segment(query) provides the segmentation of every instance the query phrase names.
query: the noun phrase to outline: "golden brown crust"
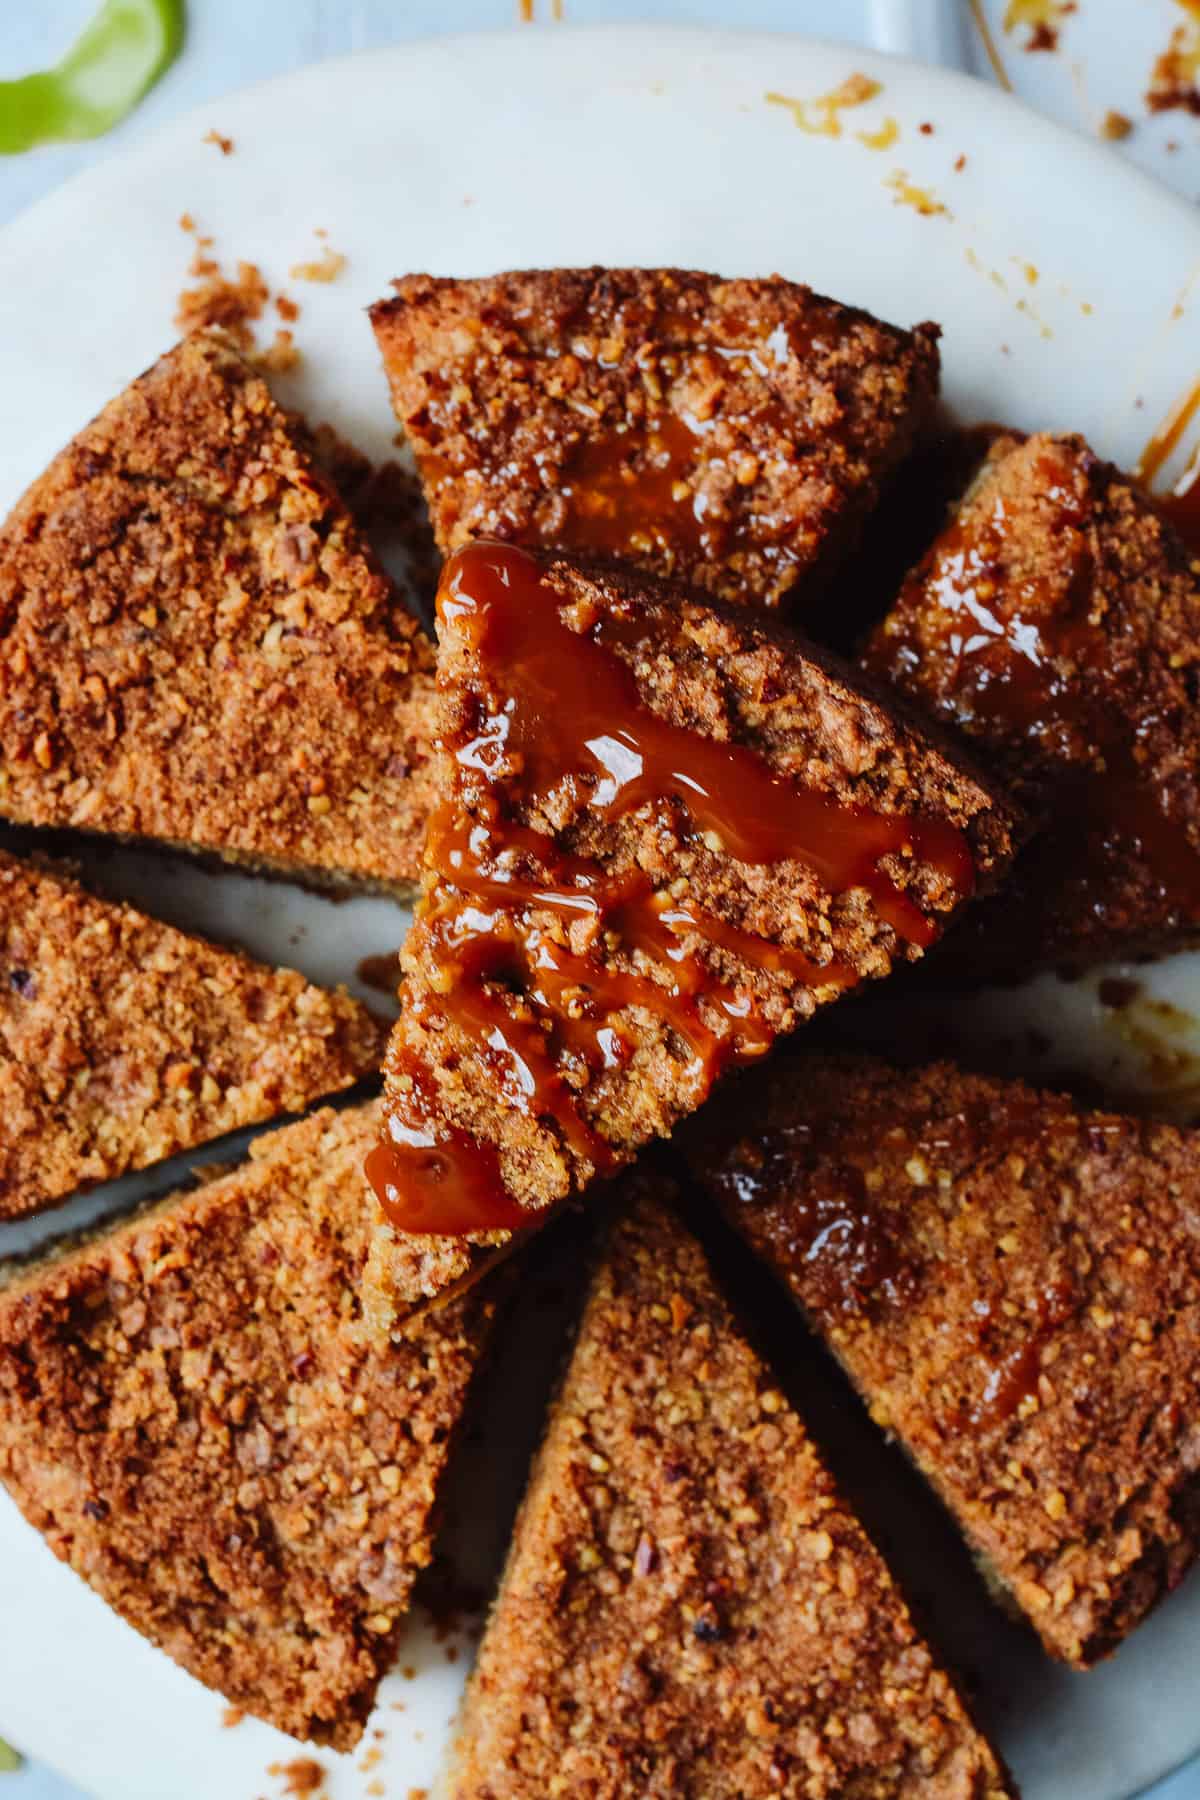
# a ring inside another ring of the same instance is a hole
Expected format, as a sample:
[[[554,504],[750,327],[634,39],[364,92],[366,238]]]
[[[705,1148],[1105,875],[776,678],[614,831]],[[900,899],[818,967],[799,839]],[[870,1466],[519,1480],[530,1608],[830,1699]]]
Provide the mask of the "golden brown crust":
[[[780,774],[840,805],[952,824],[965,832],[967,873],[986,891],[1005,869],[1019,828],[1007,800],[963,763],[864,690],[839,663],[758,614],[698,601],[653,579],[545,553],[538,559],[567,616],[637,621],[637,637],[614,646],[635,674],[641,702],[650,711],[707,739],[748,746]],[[595,858],[607,882],[640,871],[660,892],[764,943],[800,952],[813,964],[846,972],[844,983],[780,966],[768,950],[758,965],[694,930],[679,937],[680,952],[696,961],[703,1023],[718,1032],[729,1028],[717,996],[733,993],[761,1019],[767,1036],[791,1031],[853,982],[887,975],[895,963],[921,953],[898,932],[866,885],[833,892],[810,862],[747,863],[698,836],[686,811],[676,801],[647,805],[614,821],[601,818],[582,785],[567,782],[548,813],[510,803],[518,824],[549,834],[556,853]],[[406,947],[402,1013],[384,1064],[388,1099],[397,1106],[413,1059],[431,1072],[441,1118],[498,1149],[505,1186],[531,1215],[585,1187],[596,1170],[545,1113],[514,1106],[493,1052],[456,1019],[455,991],[443,960],[423,953],[419,931]],[[655,1135],[664,1136],[703,1099],[713,1075],[673,1024],[665,999],[661,1006],[628,1005],[613,1015],[629,1058],[601,1072],[573,1066],[567,1076],[578,1108],[620,1163]],[[478,1259],[470,1240],[403,1235],[393,1246],[385,1224],[368,1269],[367,1312],[378,1322],[468,1274]],[[443,745],[471,736],[494,697],[483,692],[462,633],[443,623],[439,651]],[[880,864],[937,932],[971,895],[963,874],[916,855],[895,855]],[[644,975],[667,991],[680,969],[612,933],[589,944],[588,955],[607,976]],[[533,909],[531,929],[564,941],[562,917]],[[555,887],[553,876],[526,859],[520,879]],[[454,792],[452,748],[443,750],[443,792]],[[489,1250],[504,1239],[491,1232],[478,1241]],[[439,883],[429,877],[426,892],[436,901]]]
[[[701,1251],[643,1180],[633,1182],[635,1203],[614,1228],[517,1525],[509,1562],[467,1697],[446,1800],[667,1800],[851,1800],[920,1795],[925,1800],[995,1800],[1011,1791],[996,1758],[920,1636],[881,1558],[838,1492],[807,1432],[739,1330]]]
[[[1200,1546],[1200,1258],[1194,1225],[1200,1200],[1200,1137],[1171,1127],[1079,1108],[1067,1098],[937,1065],[902,1072],[864,1056],[806,1056],[778,1064],[765,1083],[734,1093],[689,1138],[693,1165],[735,1226],[784,1281],[860,1387],[878,1423],[894,1432],[936,1487],[992,1575],[1012,1593],[1055,1656],[1086,1665],[1111,1650],[1184,1575]]]
[[[890,472],[905,456],[929,418],[938,383],[937,329],[929,324],[904,333],[784,280],[727,280],[687,270],[590,269],[513,272],[473,281],[410,275],[395,283],[396,297],[371,309],[397,415],[413,447],[444,553],[477,536],[615,552],[729,599],[779,605],[804,597],[852,541]]]
[[[336,1114],[328,1110],[255,1142],[247,1165],[20,1276],[0,1292],[0,1476],[25,1515],[60,1556],[133,1626],[231,1702],[299,1737],[350,1748],[359,1737],[418,1571],[430,1560],[434,1496],[487,1330],[491,1302],[479,1294],[431,1313],[382,1355],[369,1350],[355,1324],[355,1300],[369,1229],[360,1165],[377,1128],[374,1105]]]
[[[939,966],[979,974],[1021,973],[1032,965],[1155,948],[1200,930],[1200,729],[1196,725],[1200,650],[1200,566],[1143,492],[1075,437],[999,438],[954,519],[906,582],[892,611],[868,642],[863,663],[947,724],[966,732],[980,753],[1046,821],[1046,830],[1029,845],[1001,899],[981,909],[949,943]]]
[[[0,815],[26,824],[75,827],[154,839],[320,880],[409,887],[418,875],[420,836],[429,799],[428,731],[433,699],[432,653],[313,458],[304,430],[277,407],[264,383],[221,338],[200,333],[185,340],[106,407],[31,487],[0,531]]]
[[[77,1190],[164,1159],[242,1127],[297,1110],[376,1071],[387,1029],[348,994],[317,989],[292,970],[274,969],[156,922],[128,906],[99,901],[67,876],[0,856],[0,1219],[38,1211]]]

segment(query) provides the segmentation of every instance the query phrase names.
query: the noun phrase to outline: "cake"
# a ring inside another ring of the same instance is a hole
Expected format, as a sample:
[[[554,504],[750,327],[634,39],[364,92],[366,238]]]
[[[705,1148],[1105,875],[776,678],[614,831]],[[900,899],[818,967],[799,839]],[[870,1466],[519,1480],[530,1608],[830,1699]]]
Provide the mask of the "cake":
[[[743,1335],[698,1244],[655,1194],[651,1177],[634,1178],[601,1262],[517,1523],[509,1560],[466,1697],[444,1787],[445,1800],[642,1800],[703,1794],[706,1800],[843,1800],[850,1797],[995,1800],[1014,1791],[952,1681],[919,1632],[881,1555],[836,1487],[802,1419]]]
[[[95,898],[64,872],[0,856],[0,1220],[38,1211],[83,1188],[165,1159],[237,1129],[296,1111],[377,1071],[387,1029],[347,994],[315,988],[294,971],[272,968],[153,920],[129,906]]]
[[[439,588],[440,805],[430,821],[422,908],[403,952],[402,1011],[386,1056],[385,1134],[371,1173],[387,1214],[369,1270],[367,1312],[381,1330],[407,1307],[466,1277],[519,1230],[618,1166],[700,1104],[724,1066],[761,1057],[774,1041],[853,986],[924,952],[977,889],[985,891],[1007,866],[1016,824],[999,792],[826,657],[757,612],[703,601],[653,578],[557,554],[482,543],[454,553]]]
[[[901,331],[784,279],[732,280],[678,269],[588,269],[515,272],[468,280],[409,274],[371,314],[399,421],[414,451],[439,544],[445,554],[478,537],[614,554],[729,599],[774,607],[804,604],[854,541],[883,486],[927,426],[938,387],[937,327]]]
[[[1200,920],[1200,726],[1196,721],[1196,686],[1200,660],[1200,564],[1138,486],[1093,454],[1081,437],[999,438],[947,528],[907,579],[891,612],[869,639],[861,661],[940,721],[967,734],[976,753],[1047,823],[1020,860],[1002,899],[977,911],[939,964],[947,972],[1005,976],[1042,964],[1081,962],[1161,948],[1196,936]]]
[[[96,1236],[9,1272],[0,1293],[0,1478],[31,1525],[126,1621],[228,1701],[291,1734],[348,1750],[360,1736],[381,1674],[390,1665],[416,1573],[429,1562],[436,1492],[487,1335],[492,1303],[483,1289],[423,1316],[382,1353],[371,1350],[358,1326],[356,1296],[368,1239],[360,1166],[377,1128],[373,1105],[336,1113],[327,1109],[254,1142],[248,1164]]]
[[[1113,1650],[1189,1569],[1200,1541],[1200,1134],[1079,1106],[1068,1098],[938,1064],[904,1071],[867,1057],[813,1055],[787,1060],[691,1128],[691,1165],[740,1233],[782,1280],[859,1387],[876,1421],[895,1436],[936,1488],[1000,1593],[1025,1611],[1051,1654],[1082,1667]]]
[[[159,841],[332,886],[352,883],[408,892],[419,875],[420,842],[429,801],[429,719],[433,702],[432,649],[397,596],[317,461],[305,428],[277,406],[264,382],[220,336],[201,333],[188,337],[108,405],[34,482],[0,530],[0,817],[34,826],[70,827]]]

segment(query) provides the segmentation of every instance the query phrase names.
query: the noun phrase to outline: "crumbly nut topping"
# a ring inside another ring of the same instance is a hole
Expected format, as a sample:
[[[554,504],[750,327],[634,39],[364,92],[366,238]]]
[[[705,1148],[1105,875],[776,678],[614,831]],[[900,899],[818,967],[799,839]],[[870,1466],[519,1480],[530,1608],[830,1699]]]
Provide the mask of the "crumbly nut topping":
[[[878,1553],[836,1489],[800,1419],[778,1393],[730,1314],[699,1248],[642,1180],[634,1180],[634,1203],[612,1233],[516,1527],[508,1566],[467,1695],[447,1800],[521,1800],[531,1793],[614,1800],[673,1795],[690,1800],[829,1800],[846,1795],[998,1800],[1010,1790],[999,1764],[924,1642]],[[671,1321],[676,1297],[688,1308],[682,1329]]]
[[[278,409],[262,379],[217,335],[190,336],[104,409],[25,494],[0,533],[0,816],[23,822],[149,837],[320,880],[409,889],[420,873],[420,839],[431,797],[432,649],[413,618],[406,613],[316,460],[303,427]]]
[[[897,1435],[955,1515],[990,1572],[1029,1614],[1050,1651],[1084,1665],[1108,1653],[1179,1580],[1200,1549],[1196,1504],[1197,1442],[1192,1422],[1200,1406],[1200,1258],[1193,1225],[1200,1199],[1195,1132],[1079,1107],[1064,1097],[938,1065],[903,1072],[868,1057],[814,1055],[789,1060],[699,1124],[689,1146],[694,1168],[756,1251],[781,1275],[861,1390],[878,1422]]]
[[[385,1028],[348,995],[316,989],[294,971],[273,969],[163,925],[130,908],[98,900],[65,876],[0,854],[0,1111],[5,1123],[0,1158],[0,1218],[36,1211],[83,1187],[140,1168],[239,1128],[292,1111],[374,1072],[384,1043]]]
[[[371,1350],[358,1327],[356,1298],[370,1229],[361,1164],[378,1126],[372,1105],[335,1113],[327,1109],[252,1144],[249,1163],[192,1193],[177,1195],[80,1247],[49,1257],[0,1288],[0,1479],[53,1549],[132,1625],[232,1703],[298,1737],[350,1749],[361,1734],[379,1678],[391,1662],[415,1575],[431,1558],[435,1493],[487,1333],[492,1302],[479,1292],[431,1312],[382,1352]]]
[[[407,275],[372,313],[399,420],[414,448],[441,548],[448,552],[475,536],[615,552],[728,599],[779,605],[805,595],[852,541],[884,482],[928,422],[939,379],[935,326],[904,333],[784,280],[727,280],[687,271],[593,269],[511,273],[474,281]]]

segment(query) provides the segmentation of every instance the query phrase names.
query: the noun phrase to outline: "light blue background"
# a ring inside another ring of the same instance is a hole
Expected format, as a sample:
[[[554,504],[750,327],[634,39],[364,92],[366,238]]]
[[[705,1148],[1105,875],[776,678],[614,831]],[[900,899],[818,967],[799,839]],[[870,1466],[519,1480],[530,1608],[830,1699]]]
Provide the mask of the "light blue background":
[[[519,29],[517,0],[190,0],[185,52],[132,118],[106,141],[51,149],[0,161],[0,224],[119,143],[128,144],[206,99],[327,56],[441,32],[512,26]],[[568,26],[554,23],[552,0],[534,0],[535,29],[569,29],[569,23],[631,21],[674,22],[807,32],[986,71],[982,50],[966,19],[965,0],[564,0]],[[0,76],[22,73],[53,61],[93,8],[93,0],[0,0]],[[26,1765],[19,1773],[0,1777],[0,1800],[81,1800],[78,1792],[47,1771]],[[1075,33],[1093,32],[1109,51],[1120,32],[1128,0],[1083,0]],[[1200,143],[1189,140],[1161,171],[1185,192],[1200,193]],[[1200,1763],[1153,1789],[1153,1800],[1200,1800]],[[1183,121],[1178,135],[1196,140],[1195,121]],[[0,1734],[7,1729],[0,1694]],[[231,1794],[213,1800],[251,1800]],[[1146,161],[1136,141],[1131,150]],[[1033,97],[1053,105],[1040,91]]]

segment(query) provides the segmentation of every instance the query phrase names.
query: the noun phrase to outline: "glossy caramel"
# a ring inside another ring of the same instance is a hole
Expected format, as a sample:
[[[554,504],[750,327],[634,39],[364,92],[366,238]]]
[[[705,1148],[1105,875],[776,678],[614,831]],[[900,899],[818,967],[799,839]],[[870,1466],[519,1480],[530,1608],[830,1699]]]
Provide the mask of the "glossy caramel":
[[[852,969],[764,939],[662,891],[638,867],[616,874],[591,857],[562,851],[553,837],[511,817],[515,804],[535,819],[567,803],[604,822],[668,802],[684,814],[688,831],[747,865],[802,860],[833,893],[864,887],[899,937],[924,948],[935,934],[930,922],[880,865],[888,858],[913,858],[944,871],[964,895],[972,889],[973,865],[964,837],[955,827],[843,805],[779,775],[754,751],[669,722],[646,706],[622,649],[643,628],[603,612],[573,630],[535,558],[515,547],[478,543],[456,553],[446,565],[438,597],[439,620],[469,664],[470,722],[451,742],[452,791],[429,825],[426,859],[432,878],[404,955],[421,977],[404,999],[411,1017],[445,1016],[467,1037],[509,1107],[552,1122],[586,1174],[609,1171],[615,1154],[579,1105],[582,1088],[632,1055],[621,1014],[637,1006],[662,1018],[685,1049],[690,1090],[698,1104],[722,1068],[763,1055],[775,1035],[746,985],[717,975],[712,961],[774,972],[830,996],[853,982]],[[441,1143],[426,1087],[419,1081],[391,1093],[392,1134],[373,1176],[388,1215],[405,1229],[457,1233],[465,1212],[479,1230],[512,1225],[512,1206],[492,1157],[482,1171],[461,1144],[428,1162]],[[470,1205],[460,1206],[451,1177],[460,1160],[471,1189]],[[427,1186],[425,1167],[434,1170],[436,1193],[408,1204],[407,1185]]]

